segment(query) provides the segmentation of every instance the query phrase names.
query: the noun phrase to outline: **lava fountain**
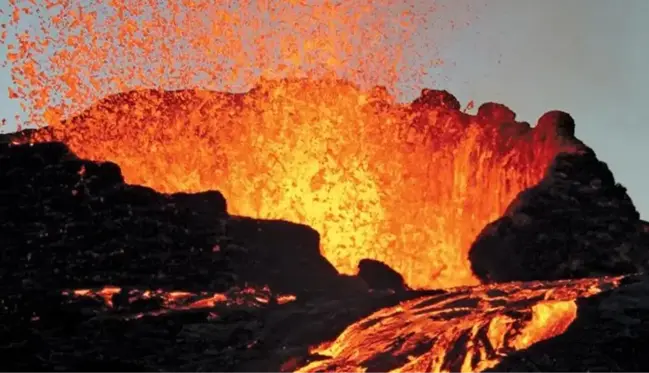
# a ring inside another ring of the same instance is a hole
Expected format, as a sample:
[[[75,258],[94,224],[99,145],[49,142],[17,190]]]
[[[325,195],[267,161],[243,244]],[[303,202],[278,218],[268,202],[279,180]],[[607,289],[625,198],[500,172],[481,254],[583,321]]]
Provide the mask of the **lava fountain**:
[[[354,274],[361,258],[380,260],[402,274],[409,285],[416,288],[443,287],[476,284],[467,257],[468,248],[484,225],[500,216],[518,192],[538,182],[556,152],[570,148],[554,127],[540,125],[533,129],[526,124],[497,119],[506,109],[496,105],[485,105],[477,117],[463,114],[455,107],[445,107],[439,99],[453,97],[442,92],[428,91],[412,105],[397,105],[380,88],[368,93],[340,80],[283,80],[263,82],[246,94],[235,95],[200,91],[136,91],[107,98],[80,116],[37,135],[37,140],[63,140],[80,157],[118,162],[128,183],[145,185],[163,192],[221,190],[228,200],[230,213],[269,219],[280,219],[307,224],[321,232],[321,252],[341,273]]]
[[[553,156],[572,147],[549,125],[531,129],[528,124],[514,122],[514,114],[494,104],[472,116],[461,113],[457,99],[429,90],[411,104],[396,104],[395,94],[373,86],[393,87],[414,81],[438,59],[419,53],[433,45],[426,25],[441,6],[388,1],[378,4],[356,1],[227,2],[147,1],[100,1],[87,6],[59,0],[39,2],[12,1],[1,40],[16,39],[7,47],[14,85],[9,94],[33,108],[29,116],[32,123],[47,122],[51,130],[37,134],[36,141],[62,140],[81,157],[118,163],[127,182],[149,186],[163,192],[219,190],[228,198],[231,213],[261,218],[283,219],[310,225],[321,233],[321,252],[341,273],[354,274],[361,258],[380,260],[401,274],[413,289],[476,284],[466,254],[477,233],[489,222],[501,215],[515,194],[539,181]],[[168,90],[181,87],[201,87],[209,90]],[[259,81],[260,74],[274,78]]]

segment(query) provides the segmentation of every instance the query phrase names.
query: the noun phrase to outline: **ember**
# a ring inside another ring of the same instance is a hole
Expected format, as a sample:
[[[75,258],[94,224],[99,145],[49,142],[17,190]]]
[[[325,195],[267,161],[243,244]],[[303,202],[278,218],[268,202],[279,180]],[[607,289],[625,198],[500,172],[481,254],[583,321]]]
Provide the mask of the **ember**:
[[[30,121],[58,127],[60,118],[73,116],[110,93],[136,88],[137,92],[95,105],[79,123],[66,123],[54,137],[43,136],[39,140],[64,139],[76,154],[95,160],[110,160],[119,164],[128,182],[152,187],[161,192],[222,190],[234,214],[306,223],[322,234],[322,252],[341,273],[354,274],[361,258],[378,259],[402,274],[411,287],[442,287],[475,283],[466,259],[469,245],[484,224],[496,218],[516,193],[539,179],[548,160],[541,156],[533,166],[521,158],[531,157],[523,143],[512,144],[502,138],[503,151],[483,151],[491,142],[492,130],[480,131],[481,123],[473,123],[464,137],[465,120],[433,110],[424,110],[416,126],[409,111],[398,105],[379,110],[390,95],[373,96],[364,91],[377,84],[395,88],[397,81],[410,81],[438,62],[435,58],[412,60],[419,45],[411,43],[413,34],[430,51],[432,33],[420,32],[443,6],[424,2],[385,1],[376,4],[363,1],[285,2],[177,2],[101,2],[85,6],[57,0],[14,5],[8,27],[20,40],[8,47],[15,84],[14,94],[34,109]],[[179,92],[163,95],[143,87],[199,87],[241,91],[257,85],[256,89],[243,97],[202,92]],[[494,188],[488,199],[473,202],[478,184]],[[302,77],[307,80],[258,83],[260,78]],[[22,25],[37,20],[41,29],[21,34]],[[449,25],[453,28],[469,14],[459,11]],[[339,76],[362,86],[363,90],[331,78]],[[472,169],[476,157],[486,158],[484,166]],[[528,172],[520,176],[509,175],[524,166]]]

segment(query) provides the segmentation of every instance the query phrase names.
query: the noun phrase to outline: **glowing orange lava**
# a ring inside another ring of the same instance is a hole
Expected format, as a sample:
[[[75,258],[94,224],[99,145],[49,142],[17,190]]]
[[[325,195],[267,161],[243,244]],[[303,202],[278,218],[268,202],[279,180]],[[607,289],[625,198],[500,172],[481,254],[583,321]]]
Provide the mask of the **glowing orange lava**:
[[[231,213],[262,218],[282,219],[308,224],[320,232],[322,252],[342,273],[354,274],[359,261],[364,258],[380,260],[402,274],[410,286],[417,287],[441,287],[476,284],[467,260],[467,252],[474,238],[486,224],[500,216],[517,193],[539,181],[550,161],[561,148],[558,138],[530,131],[518,136],[503,134],[500,123],[444,109],[412,108],[385,101],[380,106],[377,98],[347,83],[335,80],[284,80],[264,82],[248,94],[236,96],[199,91],[164,92],[142,91],[107,99],[71,123],[53,126],[57,131],[40,134],[39,140],[61,139],[81,157],[118,162],[128,183],[147,185],[163,192],[221,190],[227,198]]]
[[[262,218],[275,218],[308,224],[321,233],[321,252],[341,273],[354,274],[361,258],[378,259],[402,274],[411,287],[444,287],[477,283],[468,266],[467,250],[483,225],[500,216],[515,194],[539,181],[548,163],[561,148],[556,138],[528,131],[519,136],[507,133],[508,127],[498,121],[465,115],[453,109],[419,107],[397,104],[388,92],[368,88],[376,83],[391,87],[423,74],[437,60],[419,55],[431,36],[422,30],[439,7],[429,2],[295,1],[290,2],[132,1],[104,1],[85,6],[62,0],[50,0],[40,3],[11,1],[13,12],[8,22],[16,41],[8,46],[14,81],[13,94],[34,109],[29,119],[36,123],[48,122],[55,130],[53,134],[41,133],[37,140],[63,139],[79,156],[118,163],[128,183],[147,185],[163,192],[221,190],[227,198],[231,213]],[[290,80],[262,80],[249,94],[231,95],[198,90],[163,93],[156,90],[142,90],[102,101],[74,120],[61,125],[58,119],[71,116],[112,92],[144,87],[217,87],[230,91],[252,86],[260,77],[304,77]],[[23,33],[20,27],[30,20],[40,26]],[[360,85],[349,84],[330,76],[343,77]]]
[[[321,233],[321,253],[343,274],[354,274],[361,259],[378,259],[402,275],[413,289],[477,285],[467,257],[470,245],[486,224],[501,216],[516,194],[540,181],[556,153],[574,150],[574,144],[557,134],[551,125],[532,128],[526,123],[516,123],[509,113],[464,114],[455,104],[403,103],[404,91],[422,88],[420,78],[441,62],[434,53],[434,39],[443,39],[442,29],[429,30],[431,15],[444,10],[432,1],[293,0],[289,1],[113,0],[78,2],[67,0],[9,0],[9,11],[1,12],[0,42],[6,43],[13,84],[8,94],[22,103],[29,124],[51,126],[35,134],[34,141],[63,140],[79,157],[118,163],[127,183],[145,185],[165,193],[219,190],[226,196],[230,214],[305,223]],[[301,371],[365,371],[376,356],[392,355],[394,371],[478,371],[494,366],[504,355],[564,332],[576,316],[576,298],[599,292],[598,280],[586,279],[564,284],[502,284],[492,288],[480,286],[436,299],[422,298],[384,309],[351,326],[336,339],[312,349],[325,357],[303,367]],[[162,313],[173,309],[212,308],[223,303],[282,304],[296,300],[292,295],[271,296],[253,289],[235,294],[196,294],[106,287],[98,290],[82,289],[66,293],[73,297],[94,297],[113,307],[120,295],[130,299],[162,298]],[[458,357],[454,348],[457,344],[465,344]],[[451,29],[462,22],[457,18],[450,21]],[[450,8],[463,9],[458,0]]]
[[[564,333],[577,316],[576,299],[591,296],[599,292],[602,285],[618,287],[620,277],[549,282],[510,283],[470,289],[440,296],[430,296],[404,302],[397,306],[383,309],[348,327],[336,340],[324,343],[310,350],[311,355],[320,355],[318,359],[296,370],[302,372],[342,371],[443,372],[455,371],[468,372],[482,371],[494,367],[508,354]]]
[[[253,307],[264,305],[274,302],[280,305],[292,302],[298,299],[292,294],[272,294],[267,287],[260,289],[251,288],[233,289],[226,293],[209,293],[205,292],[197,293],[182,291],[149,290],[133,289],[128,290],[112,286],[106,286],[100,289],[77,289],[63,292],[64,295],[74,298],[90,298],[101,299],[108,308],[115,308],[113,297],[124,292],[127,302],[131,303],[136,301],[155,298],[161,300],[161,308],[149,314],[158,315],[174,310],[183,310],[207,308],[214,308],[217,304],[232,305],[245,305]],[[130,318],[141,318],[145,313],[137,313]]]

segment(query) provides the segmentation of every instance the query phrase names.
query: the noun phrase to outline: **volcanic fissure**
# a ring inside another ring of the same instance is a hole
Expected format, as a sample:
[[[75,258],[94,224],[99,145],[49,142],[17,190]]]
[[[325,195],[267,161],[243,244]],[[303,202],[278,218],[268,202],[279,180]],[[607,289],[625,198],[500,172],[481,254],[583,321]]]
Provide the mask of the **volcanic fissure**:
[[[533,129],[526,123],[516,122],[514,113],[500,104],[484,104],[475,116],[461,113],[457,99],[443,91],[426,90],[410,105],[397,104],[379,88],[367,93],[344,81],[283,80],[263,83],[248,93],[238,95],[203,91],[137,91],[107,98],[74,119],[37,134],[38,141],[61,140],[81,157],[120,164],[126,182],[147,186],[164,193],[218,190],[225,194],[231,214],[307,224],[321,233],[321,253],[343,274],[354,275],[362,258],[381,261],[401,274],[411,288],[439,288],[478,284],[467,259],[470,246],[486,224],[501,216],[517,194],[541,180],[548,165],[559,152],[576,151],[578,143],[573,136],[574,125],[568,115],[547,113]]]
[[[649,225],[641,219],[626,191],[592,149],[575,137],[574,118],[562,111],[548,111],[532,126],[503,104],[486,102],[472,115],[448,91],[425,89],[411,102],[395,87],[423,87],[419,79],[439,63],[432,48],[429,14],[444,10],[434,2],[368,1],[101,1],[76,4],[67,0],[11,1],[0,31],[13,76],[9,96],[20,101],[33,129],[0,136],[0,240],[3,244],[0,291],[0,359],[15,370],[294,371],[448,371],[521,370],[527,353],[542,357],[536,363],[556,370],[639,370],[641,359],[604,356],[617,352],[603,342],[592,349],[592,339],[622,343],[649,333],[636,325],[646,324],[646,304],[636,299],[649,299],[649,279],[636,274],[649,268]],[[573,359],[573,351],[584,353],[589,359]]]

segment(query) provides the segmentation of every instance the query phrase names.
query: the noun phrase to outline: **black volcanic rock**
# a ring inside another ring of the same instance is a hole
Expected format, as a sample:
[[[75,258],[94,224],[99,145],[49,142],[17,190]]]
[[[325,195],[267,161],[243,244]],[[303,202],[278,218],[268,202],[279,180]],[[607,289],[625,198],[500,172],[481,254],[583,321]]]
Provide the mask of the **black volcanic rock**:
[[[543,280],[632,273],[645,270],[649,263],[649,249],[646,232],[643,228],[638,214],[624,187],[616,183],[606,164],[598,160],[591,149],[577,154],[563,153],[557,156],[538,185],[520,193],[510,205],[503,217],[489,224],[480,234],[470,250],[470,258],[474,272],[483,282],[493,282]]]
[[[574,120],[570,114],[560,111],[548,111],[540,117],[535,128],[535,133],[539,136],[544,137],[549,136],[551,137],[556,136],[564,138],[573,138],[575,133],[575,124]]]
[[[35,287],[60,289],[111,285],[121,287],[145,285],[152,288],[181,288],[187,290],[224,291],[236,285],[270,286],[274,290],[294,294],[312,290],[325,291],[341,287],[341,280],[348,288],[364,289],[364,283],[360,279],[341,276],[319,252],[319,233],[309,227],[288,222],[233,218],[228,215],[226,200],[220,192],[161,194],[149,188],[125,184],[119,166],[110,162],[95,162],[79,159],[62,143],[43,143],[9,146],[10,141],[5,141],[0,148],[0,239],[4,246],[5,269],[0,269],[5,289],[20,288],[23,282]]]
[[[0,219],[4,222],[0,228],[0,238],[6,263],[12,263],[11,271],[7,270],[2,273],[3,287],[10,288],[23,283],[35,287],[59,288],[109,285],[126,286],[146,283],[152,287],[189,286],[202,271],[213,272],[213,268],[227,269],[227,250],[215,255],[211,248],[218,243],[226,249],[228,244],[217,239],[224,234],[216,223],[202,231],[189,231],[185,225],[197,211],[175,209],[176,200],[156,193],[148,188],[125,185],[119,166],[109,162],[98,163],[78,159],[61,143],[42,143],[0,147]],[[232,285],[214,275],[204,275],[200,285],[225,290]],[[169,280],[182,262],[192,261],[195,271],[184,274],[184,280]],[[224,202],[214,204],[213,216],[225,215]]]
[[[516,113],[504,104],[488,102],[480,106],[476,115],[484,123],[489,123],[496,125],[502,138],[517,138],[530,132],[532,130],[528,122],[516,122]]]
[[[369,259],[363,259],[359,262],[358,269],[359,269],[358,276],[364,280],[371,289],[380,290],[387,290],[402,291],[408,289],[407,285],[405,283],[403,276],[382,262]]]
[[[457,111],[461,110],[461,105],[455,96],[445,90],[439,90],[423,89],[420,96],[413,101],[411,105],[414,108],[424,107],[433,108],[443,108],[448,110]]]
[[[503,104],[491,102],[489,102],[481,105],[478,109],[477,116],[484,119],[502,123],[505,122],[514,122],[516,118],[516,113],[511,110],[510,108]]]
[[[319,252],[319,233],[310,227],[283,221],[270,221],[228,216],[224,197],[218,192],[162,194],[149,188],[125,184],[118,166],[109,162],[98,163],[78,158],[62,143],[11,145],[11,136],[0,136],[0,298],[0,357],[6,370],[117,370],[140,371],[163,370],[231,370],[254,358],[261,359],[255,370],[271,363],[278,367],[287,355],[283,346],[290,343],[306,351],[309,345],[321,343],[324,338],[333,338],[351,323],[381,307],[393,305],[405,297],[381,292],[370,294],[361,278],[341,275]],[[229,293],[237,289],[259,289],[263,287],[273,294],[293,294],[301,300],[320,299],[318,303],[283,309],[275,302],[229,306],[225,304],[198,310],[180,311],[157,317],[164,300],[151,298],[132,300],[131,291],[187,291],[198,294]],[[110,297],[112,307],[100,299],[71,298],[62,294],[71,289],[100,289],[106,285],[122,288]],[[186,333],[196,324],[207,331],[196,339]],[[281,311],[266,322],[263,312]],[[293,326],[309,332],[293,332]],[[265,330],[266,323],[277,330]],[[330,298],[333,293],[345,299]]]

